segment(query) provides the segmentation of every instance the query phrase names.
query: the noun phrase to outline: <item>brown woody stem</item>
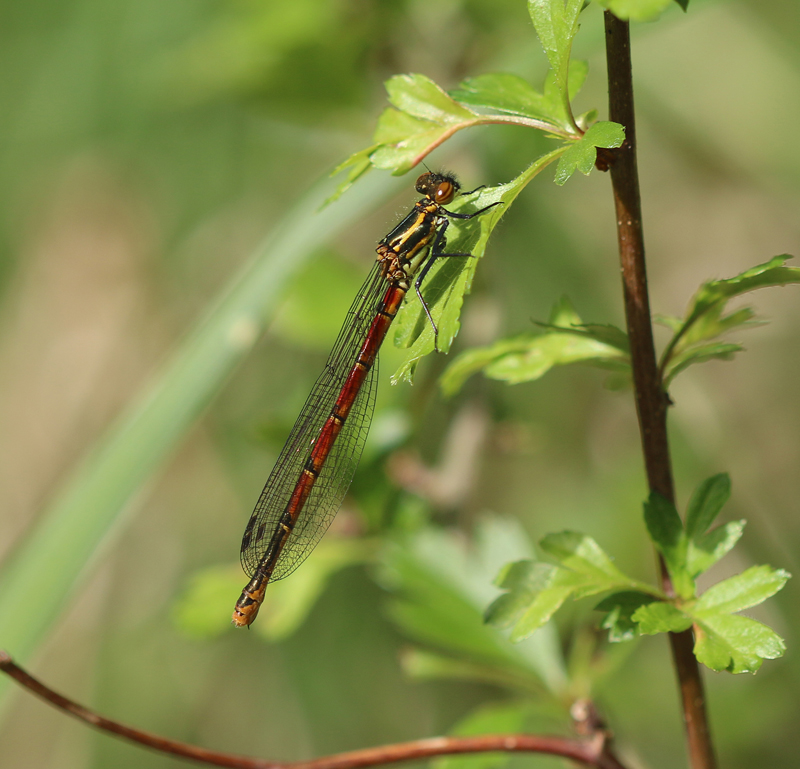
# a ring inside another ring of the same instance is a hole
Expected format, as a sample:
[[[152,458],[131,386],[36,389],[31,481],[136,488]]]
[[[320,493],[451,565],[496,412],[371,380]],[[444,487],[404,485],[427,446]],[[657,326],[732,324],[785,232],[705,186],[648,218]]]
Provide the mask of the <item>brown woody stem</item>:
[[[485,735],[470,737],[438,737],[353,751],[306,761],[284,762],[223,753],[176,741],[130,727],[99,715],[51,689],[14,663],[6,652],[0,650],[0,669],[24,687],[58,709],[98,729],[161,752],[213,766],[228,767],[232,769],[355,769],[447,755],[502,751],[543,753],[568,758],[582,765],[602,769],[626,769],[613,754],[605,731],[600,724],[585,739],[570,739],[558,736],[518,734]]]
[[[615,205],[627,327],[630,343],[636,405],[649,488],[674,503],[675,497],[667,433],[668,398],[663,389],[656,360],[647,287],[642,221],[638,178],[629,25],[605,11],[606,48],[608,71],[610,119],[625,126],[626,139],[610,166]],[[716,769],[716,762],[708,724],[703,683],[697,661],[694,656],[692,630],[670,634],[670,642],[680,689],[691,768],[696,769]],[[667,595],[672,594],[672,587],[663,559],[659,559],[662,585]]]

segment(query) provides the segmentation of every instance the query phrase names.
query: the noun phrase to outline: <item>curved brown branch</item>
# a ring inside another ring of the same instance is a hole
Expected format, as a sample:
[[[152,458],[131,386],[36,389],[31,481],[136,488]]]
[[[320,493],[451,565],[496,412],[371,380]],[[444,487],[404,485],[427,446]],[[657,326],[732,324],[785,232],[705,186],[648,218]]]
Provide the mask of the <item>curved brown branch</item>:
[[[638,178],[629,25],[605,11],[606,48],[608,68],[610,119],[625,126],[626,139],[611,165],[611,175],[614,194],[627,326],[630,342],[636,405],[649,488],[674,503],[675,497],[667,433],[668,396],[663,390],[656,360],[647,287],[641,208]],[[691,766],[695,769],[715,769],[716,762],[708,724],[703,683],[698,663],[693,653],[693,638],[691,630],[670,634],[672,653],[680,688]],[[659,559],[662,587],[668,595],[673,592],[663,559]]]
[[[355,769],[447,755],[487,752],[532,752],[560,756],[597,769],[625,769],[610,749],[606,732],[600,728],[586,739],[570,739],[558,736],[517,734],[464,737],[438,737],[341,753],[308,761],[282,762],[223,753],[176,741],[130,727],[99,715],[49,688],[16,664],[6,652],[0,650],[0,669],[24,687],[58,709],[98,729],[161,752],[213,766],[228,767],[232,769]]]

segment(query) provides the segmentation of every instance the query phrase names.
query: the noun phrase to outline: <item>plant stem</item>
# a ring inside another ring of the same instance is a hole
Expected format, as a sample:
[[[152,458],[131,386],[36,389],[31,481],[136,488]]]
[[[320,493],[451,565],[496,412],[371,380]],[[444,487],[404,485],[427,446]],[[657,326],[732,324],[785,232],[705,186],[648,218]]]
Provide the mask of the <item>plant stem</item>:
[[[595,769],[626,769],[613,752],[608,734],[601,722],[593,719],[590,711],[582,721],[585,738],[571,739],[559,736],[524,734],[494,734],[463,737],[438,737],[356,750],[305,761],[283,762],[220,752],[181,742],[137,729],[104,717],[54,691],[14,663],[7,653],[0,650],[0,670],[54,707],[102,731],[165,754],[173,755],[202,764],[230,769],[359,769],[441,756],[503,751],[538,753],[559,756]]]
[[[654,347],[647,284],[637,162],[629,24],[604,11],[609,90],[610,120],[622,124],[626,133],[626,141],[617,152],[611,167],[611,176],[614,195],[627,327],[630,342],[636,405],[649,488],[674,503],[675,498],[667,431],[668,398],[661,385]],[[708,724],[703,683],[698,663],[693,653],[693,638],[691,630],[670,634],[672,653],[680,689],[690,762],[692,769],[713,769],[717,766]],[[667,594],[672,594],[672,587],[663,559],[659,559],[662,586]]]

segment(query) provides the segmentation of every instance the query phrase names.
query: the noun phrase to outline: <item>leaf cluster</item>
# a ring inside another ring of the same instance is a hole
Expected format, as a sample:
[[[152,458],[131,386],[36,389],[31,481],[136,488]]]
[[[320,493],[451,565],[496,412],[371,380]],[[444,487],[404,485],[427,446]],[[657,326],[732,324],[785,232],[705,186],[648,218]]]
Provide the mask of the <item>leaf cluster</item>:
[[[772,629],[737,612],[756,606],[780,590],[791,575],[767,566],[754,566],[696,595],[695,579],[728,553],[742,535],[744,521],[735,521],[710,528],[731,493],[729,476],[719,473],[700,484],[689,503],[685,527],[674,505],[654,492],[644,506],[645,521],[651,537],[667,565],[675,595],[666,595],[662,590],[641,583],[623,574],[594,540],[586,535],[568,531],[546,536],[539,545],[553,563],[526,560],[507,564],[496,581],[506,592],[490,605],[485,620],[499,627],[511,627],[511,641],[521,641],[542,626],[567,599],[608,593],[596,608],[604,612],[603,625],[613,642],[629,640],[637,636],[694,629],[697,660],[714,670],[736,673],[755,672],[765,659],[780,657],[786,645]]]
[[[515,384],[537,380],[553,367],[576,363],[613,370],[616,374],[609,384],[616,387],[630,379],[630,355],[627,334],[611,324],[584,324],[567,298],[562,298],[552,309],[548,323],[539,324],[544,331],[501,340],[483,348],[473,348],[454,359],[444,373],[441,382],[443,391],[449,395],[456,393],[469,376],[480,371],[487,377]],[[727,312],[727,304],[732,298],[763,287],[787,285],[800,282],[800,269],[786,266],[789,255],[781,255],[730,278],[709,281],[703,284],[694,295],[684,317],[657,316],[657,320],[672,330],[673,334],[662,354],[659,368],[663,387],[667,389],[676,376],[691,365],[710,360],[730,360],[735,353],[744,349],[742,344],[722,341],[722,336],[736,330],[744,330],[762,324],[750,306]]]

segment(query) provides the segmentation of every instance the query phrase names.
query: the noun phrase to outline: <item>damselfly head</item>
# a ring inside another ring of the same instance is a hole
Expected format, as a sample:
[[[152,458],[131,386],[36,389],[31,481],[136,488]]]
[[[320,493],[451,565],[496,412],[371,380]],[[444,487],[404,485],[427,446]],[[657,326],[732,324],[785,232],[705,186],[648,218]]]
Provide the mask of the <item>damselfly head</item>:
[[[420,176],[416,182],[416,190],[437,204],[444,205],[451,202],[460,189],[460,185],[454,176],[450,174],[441,174],[429,172]]]

